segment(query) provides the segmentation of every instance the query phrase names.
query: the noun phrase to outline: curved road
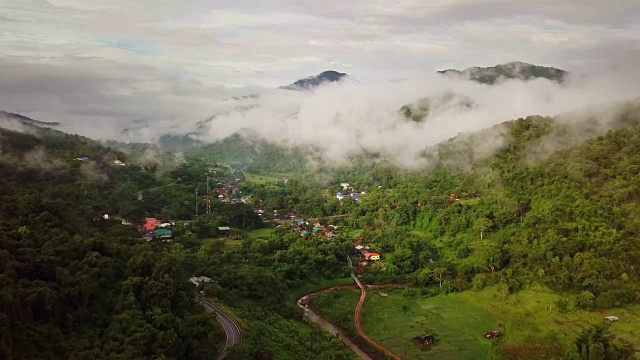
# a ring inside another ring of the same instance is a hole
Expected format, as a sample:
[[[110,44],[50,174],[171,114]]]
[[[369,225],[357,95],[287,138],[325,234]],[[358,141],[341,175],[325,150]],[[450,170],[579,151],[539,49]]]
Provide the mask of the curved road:
[[[225,346],[222,351],[218,358],[220,360],[225,358],[228,354],[232,347],[238,344],[242,339],[242,332],[240,328],[236,322],[222,310],[214,304],[209,301],[205,299],[201,299],[201,302],[207,311],[216,313],[216,319],[223,327],[225,331],[226,335],[226,341]]]
[[[365,332],[361,327],[360,322],[360,316],[361,310],[366,298],[366,289],[357,277],[352,272],[351,275],[354,280],[358,286],[361,290],[361,295],[358,303],[355,309],[354,318],[355,326],[357,331],[360,335],[363,338],[375,347],[383,352],[390,357],[396,360],[402,360],[399,356],[395,354],[368,336]]]

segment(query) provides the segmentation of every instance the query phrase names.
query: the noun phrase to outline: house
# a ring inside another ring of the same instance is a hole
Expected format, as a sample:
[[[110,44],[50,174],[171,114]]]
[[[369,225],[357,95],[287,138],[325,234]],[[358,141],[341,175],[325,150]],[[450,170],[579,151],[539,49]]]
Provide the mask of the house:
[[[455,199],[453,200],[457,199],[457,198],[456,194],[452,193],[451,195],[450,193],[450,199]]]
[[[217,228],[219,229],[217,230],[222,231],[227,231],[231,230],[231,228],[227,226],[222,226]]]
[[[171,231],[171,229],[161,228],[162,229],[157,229],[153,232],[155,237],[162,240],[168,240],[173,239],[172,229]]]
[[[364,255],[366,260],[375,261],[380,260],[380,254],[376,253],[368,252],[364,252],[363,255]]]
[[[611,322],[619,321],[619,317],[615,316],[609,316],[605,317],[605,319],[610,321]]]
[[[162,223],[155,218],[145,218],[145,222],[144,227],[147,232],[155,230],[155,228],[161,224]]]

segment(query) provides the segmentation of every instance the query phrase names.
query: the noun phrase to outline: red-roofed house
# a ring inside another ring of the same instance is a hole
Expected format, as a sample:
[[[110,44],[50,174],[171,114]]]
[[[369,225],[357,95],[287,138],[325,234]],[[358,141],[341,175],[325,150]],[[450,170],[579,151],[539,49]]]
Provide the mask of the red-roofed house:
[[[363,252],[363,254],[367,260],[375,261],[380,260],[380,254],[376,253],[368,252]]]
[[[146,231],[153,231],[157,226],[161,224],[162,223],[155,218],[145,218],[145,222],[144,227]]]

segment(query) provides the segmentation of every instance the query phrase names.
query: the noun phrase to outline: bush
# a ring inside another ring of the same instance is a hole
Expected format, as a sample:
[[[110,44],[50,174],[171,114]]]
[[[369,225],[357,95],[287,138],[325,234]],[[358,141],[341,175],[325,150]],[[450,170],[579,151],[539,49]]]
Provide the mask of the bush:
[[[587,310],[591,310],[594,308],[595,302],[595,295],[588,291],[584,291],[576,297],[576,307],[582,309]]]
[[[478,274],[473,277],[472,284],[472,289],[476,291],[482,290],[484,287],[486,283],[486,275],[484,274]]]
[[[403,291],[403,297],[408,298],[412,298],[416,296],[418,292],[416,288],[410,287],[405,287]]]

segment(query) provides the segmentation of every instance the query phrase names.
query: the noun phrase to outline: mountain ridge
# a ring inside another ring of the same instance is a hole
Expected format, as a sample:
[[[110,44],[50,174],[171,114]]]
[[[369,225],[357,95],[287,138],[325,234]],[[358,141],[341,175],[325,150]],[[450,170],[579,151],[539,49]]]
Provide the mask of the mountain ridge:
[[[503,79],[513,79],[530,80],[539,78],[543,78],[560,83],[562,83],[569,74],[569,72],[558,68],[535,65],[519,61],[514,61],[504,64],[500,64],[490,67],[470,67],[463,70],[452,69],[448,69],[437,71],[438,74],[461,77],[465,79],[474,81],[485,84],[492,85]]]

